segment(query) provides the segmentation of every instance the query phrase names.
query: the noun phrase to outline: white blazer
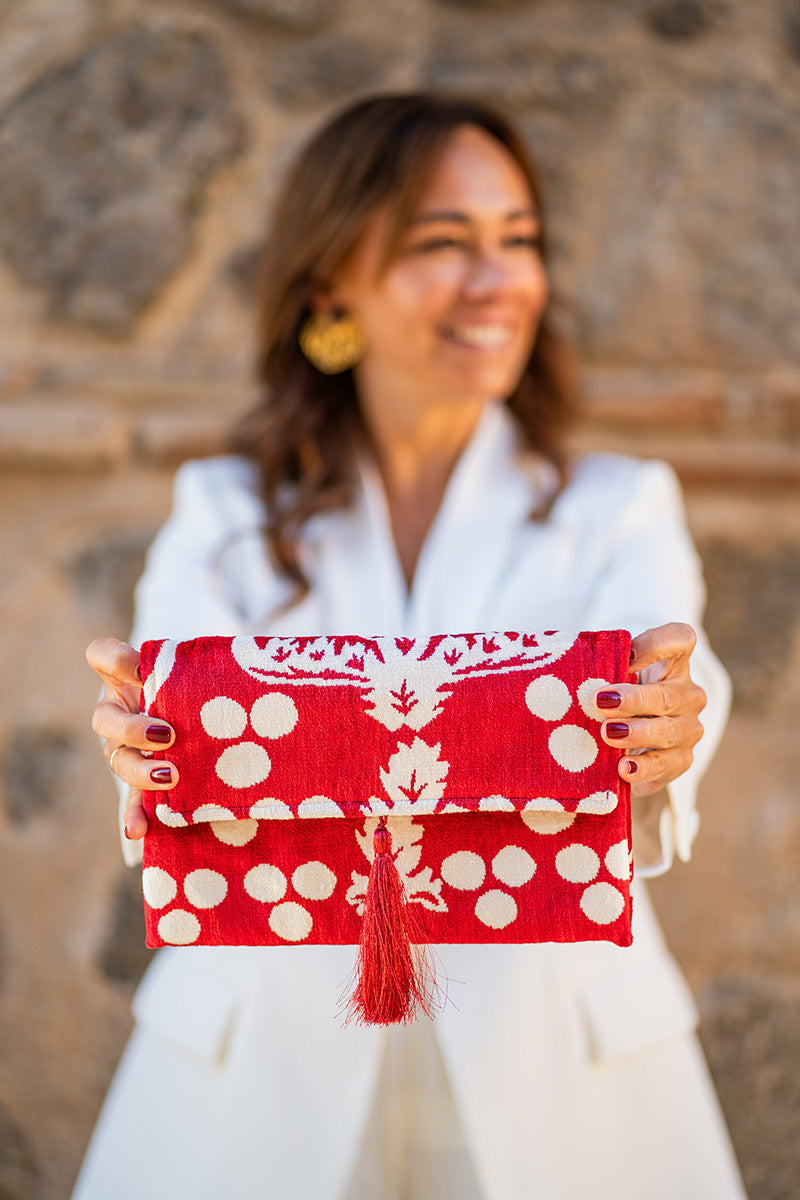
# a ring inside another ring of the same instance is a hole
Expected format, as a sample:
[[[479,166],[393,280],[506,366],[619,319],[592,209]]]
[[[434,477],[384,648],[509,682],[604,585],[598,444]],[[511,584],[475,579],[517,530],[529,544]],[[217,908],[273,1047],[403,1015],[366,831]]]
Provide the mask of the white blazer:
[[[503,407],[491,407],[459,460],[421,554],[409,596],[396,554],[383,492],[375,468],[363,462],[356,502],[347,510],[315,517],[307,526],[302,557],[312,585],[310,596],[278,619],[271,615],[288,593],[265,553],[254,466],[236,456],[188,463],[178,473],[173,514],[156,538],[138,591],[135,639],[223,634],[434,633],[486,628],[644,629],[677,619],[699,627],[705,594],[674,477],[668,466],[606,455],[584,457],[546,524],[533,523],[528,515],[552,482],[551,468],[519,450],[515,425]],[[593,944],[440,948],[451,1000],[432,1026],[480,1195],[487,1200],[517,1200],[529,1196],[629,1200],[726,1200],[744,1195],[701,1053],[694,1038],[696,1010],[679,971],[665,949],[642,883],[636,883],[633,948]],[[338,996],[354,960],[352,947],[279,947],[160,950],[133,1001],[137,1026],[115,1079],[75,1191],[75,1200],[161,1200],[276,1197],[286,1200],[343,1200],[381,1076],[386,1030],[339,1026]],[[659,821],[661,851],[648,870],[666,870],[675,855],[688,860],[697,825],[694,789],[720,738],[729,704],[729,680],[700,633],[692,674],[708,693],[704,735],[691,770],[673,785]],[[122,1146],[133,1130],[145,1130],[135,1164]],[[439,1183],[431,1197],[463,1196]]]

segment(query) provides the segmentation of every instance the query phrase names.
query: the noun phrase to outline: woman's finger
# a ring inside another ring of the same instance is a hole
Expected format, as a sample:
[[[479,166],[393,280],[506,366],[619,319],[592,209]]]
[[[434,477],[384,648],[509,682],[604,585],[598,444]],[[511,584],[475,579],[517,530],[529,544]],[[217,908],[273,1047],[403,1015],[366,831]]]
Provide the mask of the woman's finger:
[[[142,795],[139,789],[131,789],[124,817],[125,836],[131,840],[140,840],[147,833],[147,818],[142,803]]]
[[[101,638],[91,642],[86,651],[86,660],[104,682],[104,695],[111,699],[117,698],[130,712],[138,712],[142,685],[140,676],[139,655],[130,645],[113,638]]]
[[[599,712],[613,721],[619,717],[698,715],[706,705],[706,693],[688,677],[678,681],[666,680],[653,683],[633,684],[616,684],[611,688],[602,689],[595,697],[595,705]]]
[[[115,775],[134,789],[167,790],[175,786],[179,776],[175,765],[165,760],[147,757],[138,750],[125,744],[118,744],[109,748],[107,743],[105,751],[110,766],[112,754],[114,759],[112,768]]]
[[[633,796],[642,795],[649,795],[659,791],[681,775],[690,767],[693,759],[692,749],[682,747],[676,747],[668,750],[655,749],[621,759],[618,768],[619,776],[631,784]]]
[[[608,720],[601,727],[601,734],[608,745],[626,750],[635,749],[653,749],[668,750],[674,748],[693,748],[701,738],[703,730],[698,720],[692,716],[671,716],[667,717],[644,717]]]
[[[99,638],[91,642],[85,653],[87,661],[91,667],[107,681],[127,685],[141,686],[141,677],[139,671],[139,654],[132,646],[114,638]]]
[[[142,750],[164,749],[171,745],[174,739],[174,731],[165,721],[149,717],[145,714],[132,713],[115,700],[103,699],[96,707],[93,714],[92,725],[94,732],[103,738]]]
[[[631,671],[638,672],[656,663],[662,663],[684,670],[697,642],[695,631],[688,624],[673,622],[644,632],[632,640],[630,667]]]

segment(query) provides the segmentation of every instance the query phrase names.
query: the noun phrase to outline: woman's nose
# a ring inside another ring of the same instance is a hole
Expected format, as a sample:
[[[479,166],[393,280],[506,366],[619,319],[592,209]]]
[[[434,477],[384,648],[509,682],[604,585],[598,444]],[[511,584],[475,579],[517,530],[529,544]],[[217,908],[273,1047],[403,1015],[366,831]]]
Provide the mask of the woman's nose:
[[[464,281],[464,291],[470,295],[481,295],[500,290],[512,281],[513,275],[512,267],[499,252],[487,249],[475,250],[471,257]]]

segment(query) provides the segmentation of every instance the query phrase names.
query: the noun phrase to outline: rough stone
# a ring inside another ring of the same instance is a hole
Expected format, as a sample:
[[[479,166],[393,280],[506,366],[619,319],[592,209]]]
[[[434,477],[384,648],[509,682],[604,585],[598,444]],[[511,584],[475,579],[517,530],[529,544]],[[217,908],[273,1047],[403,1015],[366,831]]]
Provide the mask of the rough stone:
[[[0,250],[22,277],[47,290],[54,314],[116,333],[126,329],[184,258],[189,248],[191,217],[210,174],[242,149],[244,137],[220,53],[208,35],[168,28],[153,29],[142,26],[115,35],[57,69],[47,72],[8,106],[0,118]]]
[[[686,94],[645,94],[604,141],[602,167],[606,181],[600,203],[584,208],[582,235],[595,253],[585,255],[569,284],[580,310],[576,331],[584,352],[592,358],[663,364],[727,362],[730,366],[751,367],[797,362],[800,357],[800,243],[796,228],[796,198],[800,190],[800,114],[765,87],[740,78],[706,84]]]
[[[712,24],[718,5],[707,0],[667,0],[667,3],[658,3],[650,9],[647,15],[647,25],[656,35],[669,40],[689,40],[707,32]]]
[[[120,877],[113,901],[108,929],[100,951],[98,963],[105,976],[116,983],[132,986],[138,982],[152,958],[153,952],[146,947],[140,871],[126,868]]]
[[[800,996],[756,980],[720,980],[700,999],[703,1013],[701,1036],[735,1145],[749,1196],[763,1200],[789,1200],[797,1194],[797,1182],[800,1177],[800,1071]]]
[[[75,588],[81,606],[88,621],[99,628],[104,625],[120,632],[121,636],[127,636],[132,618],[132,595],[135,584],[142,572],[146,551],[156,532],[153,528],[146,529],[114,530],[94,539],[91,544],[63,563],[63,568]]]
[[[25,400],[0,405],[0,463],[18,469],[35,469],[92,470],[99,466],[118,465],[130,451],[130,435],[127,421],[120,414],[95,405],[65,401],[50,402],[29,397]]]
[[[462,9],[488,9],[507,8],[519,3],[521,0],[439,0],[440,3],[450,7]]]
[[[422,71],[425,85],[452,91],[490,97],[506,107],[516,109],[539,106],[563,112],[581,109],[586,113],[608,112],[619,94],[621,79],[614,73],[607,57],[584,51],[554,52],[520,40],[500,47],[491,43],[476,47],[472,39],[447,39],[435,44]]]
[[[346,36],[305,40],[287,49],[271,64],[267,81],[268,91],[282,107],[292,110],[315,107],[375,89],[386,76],[389,64],[386,57],[378,54],[366,44],[354,38]]]
[[[20,1127],[4,1106],[0,1103],[0,1200],[38,1200],[40,1173],[31,1146]]]
[[[785,0],[784,9],[784,22],[786,45],[791,55],[800,63],[800,0]]]
[[[341,6],[341,0],[217,0],[221,6],[241,15],[259,18],[277,27],[296,32],[303,32],[317,27],[330,18]]]
[[[17,826],[25,826],[34,817],[55,807],[64,789],[65,776],[74,764],[78,750],[74,736],[62,730],[46,727],[12,729],[8,733],[0,773],[4,806],[11,822]]]
[[[711,643],[731,674],[734,687],[734,703],[739,711],[765,714],[785,709],[794,683],[789,665],[793,646],[800,645],[800,618],[796,599],[800,592],[800,549],[793,547],[739,547],[727,541],[714,540],[700,545],[708,590],[706,625]]]
[[[226,275],[236,289],[240,297],[251,306],[256,300],[260,267],[263,256],[263,244],[260,240],[256,245],[249,245],[238,250],[230,257],[226,265]]]

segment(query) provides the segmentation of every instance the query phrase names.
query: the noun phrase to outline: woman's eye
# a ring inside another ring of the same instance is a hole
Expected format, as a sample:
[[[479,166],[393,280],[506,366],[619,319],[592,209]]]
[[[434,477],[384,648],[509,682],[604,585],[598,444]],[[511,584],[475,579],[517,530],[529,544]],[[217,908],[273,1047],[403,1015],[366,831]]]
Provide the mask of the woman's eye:
[[[541,251],[542,243],[541,235],[537,234],[531,234],[527,235],[519,234],[507,239],[506,244],[512,247],[516,247],[520,246],[537,251]]]
[[[445,250],[462,247],[464,243],[458,238],[443,235],[435,238],[430,238],[416,244],[411,247],[411,252],[417,254],[432,253],[441,250]]]

